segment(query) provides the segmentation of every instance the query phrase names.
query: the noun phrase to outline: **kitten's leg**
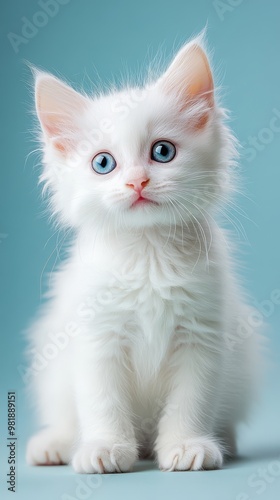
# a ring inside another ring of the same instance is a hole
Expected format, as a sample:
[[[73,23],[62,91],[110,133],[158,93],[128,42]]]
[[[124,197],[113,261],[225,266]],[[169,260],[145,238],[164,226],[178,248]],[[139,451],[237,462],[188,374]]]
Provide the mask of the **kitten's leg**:
[[[31,438],[27,444],[26,460],[31,465],[55,465],[66,464],[70,462],[72,454],[75,439],[77,439],[77,422],[74,404],[74,392],[71,383],[70,375],[67,371],[68,366],[63,361],[63,354],[59,353],[57,359],[52,361],[41,372],[34,374],[34,380],[35,390],[33,395],[36,401],[40,416],[40,423],[45,427]]]
[[[80,353],[80,362],[78,366],[77,401],[77,406],[79,414],[81,441],[73,458],[72,463],[74,470],[79,473],[89,473],[122,472],[129,471],[137,458],[137,446],[131,416],[131,411],[129,397],[129,378],[132,374],[127,370],[124,355],[124,349],[120,348],[119,340],[114,334],[108,335],[102,331],[102,336],[96,343],[91,336],[91,341],[85,343]]]
[[[169,374],[170,390],[159,426],[159,431],[156,443],[156,450],[160,469],[171,471],[176,470],[189,470],[210,469],[221,467],[223,459],[221,448],[215,439],[213,433],[219,393],[219,381],[223,375],[221,371],[221,360],[218,352],[214,352],[200,345],[182,345],[175,351],[169,364],[172,368],[172,373]]]

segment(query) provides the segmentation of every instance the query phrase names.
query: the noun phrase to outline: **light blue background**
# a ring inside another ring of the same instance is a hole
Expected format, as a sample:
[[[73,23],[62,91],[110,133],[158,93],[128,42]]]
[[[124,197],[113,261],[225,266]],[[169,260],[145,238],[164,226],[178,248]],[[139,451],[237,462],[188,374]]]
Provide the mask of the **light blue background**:
[[[57,261],[57,236],[47,222],[38,186],[38,154],[28,154],[36,148],[33,135],[34,123],[32,116],[32,79],[24,60],[65,77],[75,85],[90,89],[89,80],[109,82],[127,72],[134,73],[146,67],[148,61],[160,48],[164,60],[168,60],[176,48],[193,34],[198,34],[208,21],[208,38],[218,78],[224,89],[224,103],[232,112],[232,128],[244,147],[241,163],[242,181],[246,196],[238,196],[237,203],[248,217],[237,216],[248,237],[248,244],[236,234],[243,263],[242,278],[251,294],[259,302],[269,299],[273,290],[280,288],[279,247],[280,242],[279,213],[279,187],[280,183],[279,146],[280,132],[269,131],[276,109],[280,116],[279,22],[280,6],[278,0],[226,0],[222,1],[144,0],[140,2],[131,0],[70,0],[59,7],[59,12],[26,43],[19,45],[19,52],[15,53],[7,36],[11,32],[21,35],[24,17],[31,21],[41,9],[37,0],[11,0],[1,5],[1,121],[2,127],[0,240],[2,300],[1,305],[1,414],[0,418],[1,478],[6,479],[6,394],[9,389],[17,390],[19,451],[17,498],[21,500],[36,498],[61,499],[67,493],[76,499],[76,479],[69,468],[27,468],[22,460],[26,438],[33,428],[33,410],[27,405],[24,385],[18,371],[18,366],[23,364],[24,338],[21,333],[39,305],[47,278]],[[280,305],[275,305],[268,318],[269,358],[270,362],[259,402],[252,416],[249,429],[241,429],[240,448],[243,458],[224,470],[206,473],[188,473],[164,474],[156,471],[152,465],[140,464],[134,474],[103,477],[101,486],[83,498],[120,498],[133,496],[137,499],[160,497],[206,498],[244,500],[259,498],[274,499],[280,491],[280,451],[279,356],[280,350],[279,329]],[[279,471],[263,482],[265,490],[259,495],[262,486],[249,486],[251,474],[260,475],[259,468],[277,471],[277,463]],[[250,136],[258,137],[260,151],[248,152]],[[3,483],[4,498],[10,498]],[[279,116],[275,125],[280,126]]]

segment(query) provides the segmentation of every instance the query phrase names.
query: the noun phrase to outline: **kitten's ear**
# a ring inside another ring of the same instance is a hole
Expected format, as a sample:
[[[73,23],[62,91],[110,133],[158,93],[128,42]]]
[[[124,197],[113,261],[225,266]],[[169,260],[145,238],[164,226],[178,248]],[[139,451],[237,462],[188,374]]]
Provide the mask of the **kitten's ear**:
[[[209,63],[206,55],[204,51],[197,41],[193,41],[182,47],[165,73],[160,79],[160,83],[165,92],[176,94],[181,102],[181,108],[184,109],[194,102],[203,99],[209,108],[213,107],[214,101],[214,86],[213,79]],[[200,120],[199,127],[201,127],[207,122],[207,117]]]
[[[35,71],[35,93],[36,109],[39,120],[46,139],[50,141],[54,147],[64,154],[71,148],[71,137],[74,137],[78,127],[78,120],[82,112],[85,108],[87,102],[86,98],[52,75],[42,72]]]

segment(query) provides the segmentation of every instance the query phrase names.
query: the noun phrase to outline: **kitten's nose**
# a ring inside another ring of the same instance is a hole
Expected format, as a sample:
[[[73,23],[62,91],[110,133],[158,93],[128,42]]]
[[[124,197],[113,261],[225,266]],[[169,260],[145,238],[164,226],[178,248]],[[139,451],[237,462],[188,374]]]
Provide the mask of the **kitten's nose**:
[[[127,187],[131,188],[139,194],[141,194],[142,190],[147,186],[150,180],[145,177],[143,177],[138,179],[137,179],[126,184]]]

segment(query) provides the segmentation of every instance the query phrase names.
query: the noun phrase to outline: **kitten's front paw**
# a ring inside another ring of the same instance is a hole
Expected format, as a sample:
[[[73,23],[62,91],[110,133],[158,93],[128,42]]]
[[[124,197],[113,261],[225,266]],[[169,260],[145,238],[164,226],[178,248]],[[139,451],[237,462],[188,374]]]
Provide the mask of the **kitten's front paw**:
[[[157,448],[158,454],[158,460],[160,469],[167,471],[194,471],[204,469],[216,469],[222,467],[223,459],[222,453],[218,445],[212,440],[206,437],[184,439],[182,443],[174,443],[173,445],[160,443]]]
[[[93,441],[88,443],[82,444],[80,446],[74,455],[72,463],[75,472],[80,473],[104,473],[127,472],[131,470],[133,465],[137,459],[137,446],[133,443],[114,443],[114,444],[103,441]]]
[[[61,465],[69,463],[71,455],[71,451],[73,444],[73,436],[67,435],[58,430],[50,428],[47,428],[32,437],[28,442],[26,456],[26,460],[29,465]]]

